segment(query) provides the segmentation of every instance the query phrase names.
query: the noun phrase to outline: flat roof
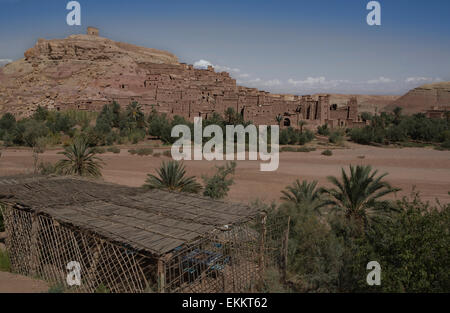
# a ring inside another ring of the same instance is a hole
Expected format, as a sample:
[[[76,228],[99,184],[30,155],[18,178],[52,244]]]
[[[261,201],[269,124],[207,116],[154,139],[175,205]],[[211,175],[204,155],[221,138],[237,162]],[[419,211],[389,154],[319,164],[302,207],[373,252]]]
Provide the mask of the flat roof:
[[[170,192],[161,190],[148,190],[141,188],[123,186],[96,180],[64,176],[55,177],[35,176],[17,176],[13,177],[0,177],[0,202],[12,205],[17,209],[28,210],[51,217],[60,223],[65,223],[76,227],[82,231],[94,233],[110,241],[123,244],[138,250],[144,250],[156,255],[163,255],[180,246],[194,242],[198,239],[217,230],[225,230],[234,224],[248,221],[257,215],[259,211],[255,208],[245,205],[213,200],[199,195]]]

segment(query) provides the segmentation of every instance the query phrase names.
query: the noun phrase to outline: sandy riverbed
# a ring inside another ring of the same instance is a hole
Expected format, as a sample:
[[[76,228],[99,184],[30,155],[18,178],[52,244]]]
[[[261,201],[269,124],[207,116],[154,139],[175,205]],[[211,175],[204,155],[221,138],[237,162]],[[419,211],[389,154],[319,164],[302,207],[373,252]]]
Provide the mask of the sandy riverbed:
[[[402,189],[396,196],[398,198],[409,195],[414,185],[421,193],[424,199],[433,201],[438,197],[442,203],[450,203],[450,152],[423,148],[382,148],[349,144],[349,149],[334,150],[333,156],[329,157],[321,155],[322,149],[307,153],[284,152],[280,154],[280,164],[278,170],[274,172],[260,172],[259,167],[260,161],[239,161],[235,178],[235,182],[229,194],[229,200],[233,201],[246,202],[258,199],[268,201],[279,200],[281,190],[296,179],[318,180],[320,185],[329,186],[326,177],[330,175],[339,175],[342,166],[346,167],[350,164],[370,164],[382,173],[388,172],[387,180],[393,185]],[[147,173],[153,173],[163,160],[168,160],[167,157],[140,156],[128,154],[127,149],[122,149],[120,154],[106,153],[99,156],[105,161],[103,176],[106,181],[133,186],[139,186],[144,183]],[[32,160],[31,151],[26,149],[8,149],[3,152],[0,162],[0,175],[7,175],[32,172]],[[203,174],[213,174],[215,165],[224,163],[220,161],[214,162],[202,161],[185,161],[188,174],[199,177]],[[54,162],[61,157],[57,152],[61,150],[49,150],[41,155],[41,160]]]

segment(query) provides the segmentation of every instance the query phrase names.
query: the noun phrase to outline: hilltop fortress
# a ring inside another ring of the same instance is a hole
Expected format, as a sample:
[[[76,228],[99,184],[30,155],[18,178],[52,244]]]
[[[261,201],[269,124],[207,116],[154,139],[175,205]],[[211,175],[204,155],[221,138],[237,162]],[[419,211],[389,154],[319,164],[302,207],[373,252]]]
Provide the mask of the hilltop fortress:
[[[39,39],[35,46],[24,53],[24,58],[0,68],[0,112],[10,112],[18,116],[29,116],[39,105],[52,110],[76,109],[81,110],[98,111],[107,103],[115,101],[124,107],[133,101],[139,102],[146,113],[154,109],[170,116],[179,115],[191,120],[195,117],[200,116],[206,119],[216,112],[222,114],[227,108],[232,107],[246,119],[258,124],[277,124],[276,115],[282,115],[282,126],[297,126],[300,120],[307,120],[309,128],[327,123],[332,127],[352,127],[363,123],[359,116],[356,98],[351,98],[346,105],[331,104],[329,95],[305,96],[273,94],[253,88],[238,86],[235,80],[226,72],[216,73],[212,67],[205,69],[197,69],[190,65],[178,62],[177,57],[167,52],[114,41],[99,36],[99,30],[90,26],[86,35],[72,35],[67,38],[51,40]]]

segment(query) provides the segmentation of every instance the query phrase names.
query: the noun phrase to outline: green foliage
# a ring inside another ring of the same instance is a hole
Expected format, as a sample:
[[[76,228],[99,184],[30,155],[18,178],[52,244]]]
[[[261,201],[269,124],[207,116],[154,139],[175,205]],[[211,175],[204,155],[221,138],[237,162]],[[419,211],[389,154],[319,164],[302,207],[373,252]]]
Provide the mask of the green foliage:
[[[285,202],[279,209],[281,214],[290,215],[290,229],[288,247],[288,256],[287,279],[293,291],[300,292],[335,292],[339,291],[339,276],[342,265],[343,245],[330,229],[323,219],[318,216],[311,210],[302,208],[291,202]]]
[[[57,169],[55,165],[49,162],[40,162],[38,166],[38,172],[42,175],[49,175],[56,174],[58,173]]]
[[[0,120],[0,129],[5,130],[12,130],[16,125],[16,120],[14,116],[10,113],[5,113]]]
[[[330,129],[328,128],[328,124],[323,124],[325,125],[319,126],[317,127],[317,131],[319,135],[328,136],[330,133]]]
[[[301,182],[297,179],[292,185],[288,186],[282,191],[282,195],[281,200],[288,202],[295,205],[296,209],[303,210],[310,210],[316,213],[320,213],[320,209],[326,205],[326,202],[325,202],[321,192],[317,187],[317,181],[310,182],[306,181]]]
[[[362,144],[371,144],[375,143],[380,144],[399,143],[409,141],[417,141],[433,143],[443,142],[448,139],[450,127],[449,121],[445,119],[436,119],[428,118],[423,114],[419,113],[411,116],[405,116],[401,114],[401,109],[397,108],[392,114],[383,113],[379,116],[373,116],[371,119],[371,124],[360,129],[355,128],[350,131],[350,137],[352,141]]]
[[[57,283],[52,285],[51,285],[48,290],[48,293],[64,293],[66,289],[63,283]]]
[[[112,292],[105,286],[107,285],[101,284],[98,286],[97,287],[95,291],[95,293],[108,293]]]
[[[217,171],[214,175],[210,177],[206,176],[206,175],[202,177],[205,184],[203,195],[209,197],[213,199],[222,199],[226,197],[228,193],[230,186],[235,183],[233,177],[228,178],[229,175],[234,175],[236,167],[236,162],[232,161],[233,162],[227,162],[225,166],[216,166]]]
[[[361,115],[362,120],[366,122],[367,121],[371,121],[373,117],[373,115],[371,113],[367,112],[362,112]]]
[[[198,193],[201,189],[201,185],[197,183],[194,176],[186,177],[185,166],[181,163],[177,161],[171,161],[167,162],[163,162],[161,166],[157,171],[157,176],[148,173],[148,177],[143,187],[150,189],[163,189],[171,191],[176,191],[190,193]]]
[[[140,148],[136,150],[136,154],[139,156],[145,156],[152,155],[153,153],[153,148]]]
[[[121,150],[119,148],[115,147],[110,147],[106,150],[109,152],[116,153],[114,154],[119,154]]]
[[[342,288],[351,292],[412,292],[416,293],[443,292],[450,290],[450,280],[448,268],[450,264],[449,246],[450,242],[449,228],[450,222],[450,205],[436,207],[432,207],[427,203],[423,202],[417,194],[410,200],[405,198],[396,204],[399,212],[373,225],[366,231],[365,235],[357,239],[347,240],[349,249],[347,259],[348,265],[343,272]],[[365,280],[365,265],[372,260],[379,262],[382,269],[380,286],[368,286]]]
[[[333,152],[331,150],[327,149],[328,150],[324,150],[321,154],[325,156],[332,156],[333,154]]]
[[[386,200],[381,200],[384,196],[400,190],[392,187],[388,182],[383,180],[387,173],[377,176],[378,170],[372,170],[371,166],[350,166],[349,176],[342,167],[341,180],[333,176],[329,176],[328,179],[335,187],[330,189],[320,189],[324,194],[329,196],[328,204],[334,209],[344,213],[347,218],[352,218],[360,222],[362,227],[367,223],[369,218],[388,212],[392,208],[392,204]]]
[[[292,127],[288,127],[281,130],[280,133],[279,141],[280,145],[297,145],[295,144],[303,145],[313,140],[314,138],[314,134],[309,130],[302,131],[298,130],[296,130]]]
[[[9,272],[11,271],[11,264],[9,256],[7,252],[2,250],[0,250],[0,271]]]
[[[338,130],[331,132],[329,136],[329,142],[335,144],[341,144],[343,142],[344,138],[344,134],[342,130]]]
[[[57,162],[56,167],[57,171],[63,174],[67,175],[71,175],[88,176],[97,177],[101,176],[102,163],[101,159],[95,156],[96,154],[94,150],[88,146],[87,139],[84,137],[77,137],[72,144],[65,148],[62,153],[66,158]]]

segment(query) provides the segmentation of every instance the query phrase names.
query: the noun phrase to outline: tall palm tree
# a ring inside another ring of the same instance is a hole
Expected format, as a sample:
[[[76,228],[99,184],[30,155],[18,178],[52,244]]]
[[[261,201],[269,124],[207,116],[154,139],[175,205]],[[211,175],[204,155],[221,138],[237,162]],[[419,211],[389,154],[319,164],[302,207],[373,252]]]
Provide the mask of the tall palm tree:
[[[127,106],[126,111],[127,116],[130,121],[136,123],[137,126],[140,127],[144,126],[145,122],[145,117],[141,106],[138,102],[134,101]]]
[[[283,119],[283,116],[280,114],[278,114],[275,118],[275,120],[277,121],[279,128],[281,125],[281,123]]]
[[[286,187],[282,192],[283,196],[282,195],[281,199],[287,202],[294,204],[298,207],[313,211],[320,214],[320,209],[326,205],[320,190],[316,188],[318,182],[314,181],[310,183],[308,181],[304,181],[300,182],[298,179],[291,185]]]
[[[145,184],[144,185],[145,188],[154,189],[165,189],[171,191],[175,191],[191,193],[198,193],[202,188],[200,184],[196,182],[194,176],[189,177],[185,177],[186,172],[183,164],[179,162],[172,160],[168,162],[163,162],[161,166],[157,171],[157,176],[149,174]]]
[[[328,189],[321,188],[321,192],[329,196],[329,200],[325,203],[332,206],[336,210],[343,211],[348,219],[354,219],[361,222],[366,222],[368,218],[372,217],[392,208],[389,201],[385,200],[381,200],[382,197],[400,190],[392,187],[389,183],[383,180],[387,173],[377,176],[378,172],[376,169],[372,171],[372,167],[359,165],[355,167],[350,164],[350,176],[342,169],[342,177],[340,182],[336,177],[330,176],[327,178],[336,188]]]
[[[95,156],[95,152],[94,149],[89,147],[87,143],[87,139],[83,137],[79,137],[74,140],[72,144],[66,147],[62,153],[66,158],[61,160],[56,163],[56,170],[61,173],[67,175],[71,175],[88,176],[97,177],[101,176],[102,160]]]
[[[298,120],[298,125],[300,129],[300,133],[303,133],[303,127],[308,123],[304,120],[300,120],[299,122]]]

